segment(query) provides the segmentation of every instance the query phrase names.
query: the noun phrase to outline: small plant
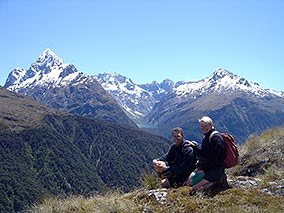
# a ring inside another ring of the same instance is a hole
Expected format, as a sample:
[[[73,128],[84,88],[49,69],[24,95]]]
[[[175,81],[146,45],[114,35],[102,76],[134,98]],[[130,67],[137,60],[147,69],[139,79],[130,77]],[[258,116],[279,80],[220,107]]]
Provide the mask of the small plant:
[[[142,184],[145,188],[149,190],[154,189],[156,189],[160,187],[160,184],[159,179],[155,173],[153,172],[143,172],[142,175],[141,180]]]

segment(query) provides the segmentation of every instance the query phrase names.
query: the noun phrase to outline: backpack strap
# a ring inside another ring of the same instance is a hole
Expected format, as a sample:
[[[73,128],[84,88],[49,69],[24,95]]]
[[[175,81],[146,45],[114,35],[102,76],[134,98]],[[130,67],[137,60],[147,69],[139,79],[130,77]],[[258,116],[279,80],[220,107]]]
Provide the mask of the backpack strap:
[[[185,140],[183,144],[183,148],[182,149],[189,147],[191,147],[191,146],[188,140]]]
[[[220,132],[217,131],[215,130],[210,134],[209,138],[209,142],[211,142],[212,137],[216,134]]]
[[[192,146],[192,144],[191,146],[188,140],[185,140],[183,145],[182,150],[184,153],[184,149],[188,148],[189,147],[190,147],[192,151],[190,152],[193,152],[194,155],[194,150]]]

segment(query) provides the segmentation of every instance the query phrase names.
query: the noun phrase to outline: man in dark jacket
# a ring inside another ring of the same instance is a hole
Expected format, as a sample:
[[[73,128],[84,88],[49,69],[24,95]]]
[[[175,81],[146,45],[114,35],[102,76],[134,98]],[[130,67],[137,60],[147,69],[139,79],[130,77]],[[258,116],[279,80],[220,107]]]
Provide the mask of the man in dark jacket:
[[[215,184],[219,179],[225,175],[224,158],[224,141],[222,137],[219,133],[213,133],[214,129],[213,122],[211,118],[207,116],[203,116],[199,121],[201,129],[204,135],[201,145],[190,143],[196,152],[197,154],[197,159],[198,159],[196,164],[197,168],[192,174],[189,178],[186,184],[192,186],[192,192],[201,190],[205,190]]]
[[[163,188],[176,187],[183,185],[189,176],[191,172],[195,169],[196,157],[193,149],[184,138],[184,134],[182,128],[177,127],[172,130],[172,137],[174,142],[169,149],[168,152],[161,157],[153,160],[153,167],[156,172],[160,175],[161,179],[161,184]]]

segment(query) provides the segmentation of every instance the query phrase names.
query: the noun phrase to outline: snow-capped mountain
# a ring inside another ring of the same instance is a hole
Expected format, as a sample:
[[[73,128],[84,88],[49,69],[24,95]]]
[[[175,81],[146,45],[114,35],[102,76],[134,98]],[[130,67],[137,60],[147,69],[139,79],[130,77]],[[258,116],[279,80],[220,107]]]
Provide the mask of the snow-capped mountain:
[[[156,101],[152,94],[133,82],[132,80],[124,76],[120,75],[116,73],[105,73],[95,76],[97,80],[103,87],[106,90],[113,96],[128,115],[131,118],[137,122],[151,111]]]
[[[66,64],[53,52],[49,49],[46,49],[30,67],[28,70],[17,68],[10,73],[4,86],[9,90],[23,94],[31,97],[38,101],[54,108],[81,115],[109,121],[111,122],[125,124],[132,126],[136,126],[134,122],[127,116],[109,93],[103,89],[94,77],[86,75],[78,71],[74,65],[70,64]]]
[[[174,86],[175,86],[173,80],[167,79],[159,83],[156,80],[151,83],[143,84],[136,84],[130,79],[126,77],[116,73],[112,72],[113,73],[107,73],[99,74],[95,76],[97,80],[103,87],[106,90],[114,97],[130,118],[136,122],[140,126],[145,126],[144,117],[151,112],[155,104],[161,100],[166,94],[173,92]]]
[[[155,98],[156,102],[158,102],[167,94],[172,93],[175,86],[174,82],[173,81],[169,79],[165,79],[160,83],[156,81],[152,81],[152,83],[142,84],[138,85],[150,93]]]
[[[192,95],[199,95],[208,94],[214,92],[221,94],[225,92],[228,93],[236,92],[236,91],[248,93],[252,95],[263,97],[273,95],[283,97],[283,92],[279,92],[267,89],[263,89],[258,83],[250,82],[247,80],[224,69],[219,68],[210,76],[206,78],[196,82],[187,82],[189,83],[184,82],[178,86],[174,89],[176,94],[181,96]]]
[[[37,86],[42,86],[57,87],[66,86],[74,80],[78,82],[79,79],[86,79],[87,76],[79,72],[74,65],[70,64],[64,64],[62,59],[61,59],[53,52],[49,49],[46,49],[39,57],[35,62],[31,64],[30,68],[27,70],[19,68],[14,69],[9,75],[5,85],[3,86],[12,91],[18,91],[24,88],[33,88]]]
[[[250,94],[251,96],[264,97],[276,96],[277,97],[283,97],[283,92],[278,92],[267,89],[263,89],[259,84],[251,82],[222,68],[218,68],[213,74],[202,80],[194,82],[190,82],[180,81],[176,83],[169,79],[166,79],[160,83],[153,81],[152,83],[142,84],[136,84],[131,79],[116,73],[105,73],[97,75],[96,78],[105,90],[109,91],[110,93],[127,113],[129,117],[137,122],[149,114],[157,102],[158,104],[162,99],[168,95],[174,95],[181,97],[195,98],[202,95],[214,93],[223,94],[225,93],[232,94],[237,92]]]

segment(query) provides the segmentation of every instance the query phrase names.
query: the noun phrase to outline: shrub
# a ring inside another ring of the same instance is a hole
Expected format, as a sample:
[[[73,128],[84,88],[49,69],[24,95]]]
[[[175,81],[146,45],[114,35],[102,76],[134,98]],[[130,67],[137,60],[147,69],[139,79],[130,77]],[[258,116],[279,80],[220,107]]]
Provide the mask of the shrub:
[[[159,188],[160,186],[159,178],[157,176],[154,172],[143,172],[141,178],[141,182],[144,187],[149,190]]]

